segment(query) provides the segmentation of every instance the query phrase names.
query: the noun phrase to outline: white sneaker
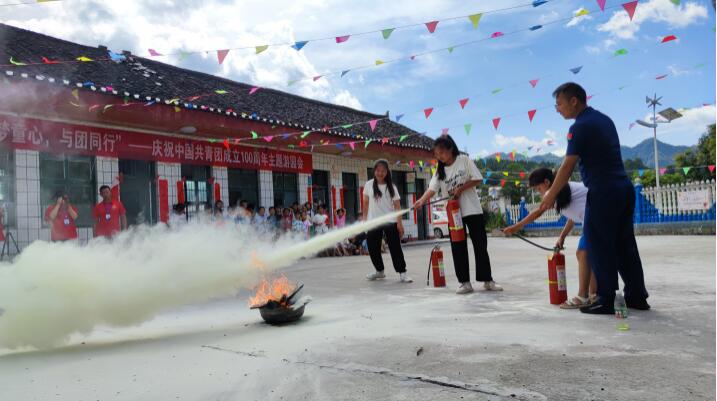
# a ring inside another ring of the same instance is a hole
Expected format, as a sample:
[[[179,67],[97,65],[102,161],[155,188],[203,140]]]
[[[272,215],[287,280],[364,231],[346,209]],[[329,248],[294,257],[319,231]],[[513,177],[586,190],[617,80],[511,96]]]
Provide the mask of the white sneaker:
[[[413,281],[413,279],[408,276],[407,275],[404,271],[403,273],[400,273],[400,276],[399,281],[405,283],[412,283]]]
[[[385,275],[383,271],[375,271],[375,272],[368,274],[366,277],[367,280],[372,281],[385,278]]]
[[[484,290],[489,291],[503,291],[503,288],[495,283],[494,281],[486,281],[488,282],[484,282]]]
[[[472,286],[470,282],[464,282],[466,283],[461,283],[461,284],[456,291],[456,294],[466,294],[471,293],[474,291]]]

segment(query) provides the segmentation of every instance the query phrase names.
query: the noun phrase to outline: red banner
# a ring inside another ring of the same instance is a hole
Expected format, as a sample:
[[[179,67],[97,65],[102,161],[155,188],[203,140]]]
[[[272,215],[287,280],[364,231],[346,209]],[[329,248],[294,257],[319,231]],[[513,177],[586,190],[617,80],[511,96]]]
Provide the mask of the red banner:
[[[235,168],[303,173],[312,173],[312,154],[295,153],[266,148],[258,148],[236,145],[229,143],[227,148],[222,142],[213,143],[173,137],[139,133],[117,129],[102,128],[32,119],[25,119],[7,116],[0,116],[0,146],[45,152],[88,155],[191,164],[198,164],[230,167]]]

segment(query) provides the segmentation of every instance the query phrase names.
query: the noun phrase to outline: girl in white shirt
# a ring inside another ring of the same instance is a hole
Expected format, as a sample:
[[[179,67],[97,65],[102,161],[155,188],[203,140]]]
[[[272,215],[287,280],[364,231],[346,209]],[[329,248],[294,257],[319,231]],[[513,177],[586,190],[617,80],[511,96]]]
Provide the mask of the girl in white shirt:
[[[459,201],[463,224],[471,238],[476,261],[476,281],[483,282],[484,289],[488,291],[503,291],[492,279],[490,260],[487,250],[487,237],[485,229],[485,220],[476,188],[481,183],[483,178],[475,164],[467,155],[461,155],[455,142],[449,135],[443,135],[434,141],[434,154],[439,163],[436,172],[430,181],[429,188],[416,203],[416,207],[420,207],[438,193],[442,196],[450,196]],[[474,292],[470,280],[467,241],[451,242],[451,247],[456,275],[461,284],[455,293],[464,294]]]
[[[561,189],[556,198],[555,205],[556,211],[568,219],[555,246],[562,249],[566,237],[571,231],[576,223],[583,223],[588,189],[580,182],[570,182]],[[589,305],[596,296],[597,288],[597,282],[588,262],[585,239],[581,235],[576,253],[579,269],[579,286],[578,295],[562,304],[561,309],[575,309]],[[533,171],[529,176],[529,186],[543,195],[551,188],[554,177],[552,170],[545,168],[540,168]],[[508,235],[518,232],[526,225],[538,219],[543,214],[538,207],[519,222],[502,230]]]
[[[388,223],[369,231],[367,235],[367,241],[370,258],[376,271],[367,275],[366,279],[371,281],[385,278],[383,261],[381,253],[381,243],[384,235],[389,248],[395,271],[399,274],[399,281],[408,283],[413,281],[406,273],[406,264],[401,245],[401,238],[405,232],[402,223],[402,217],[398,215],[396,223]],[[374,177],[365,184],[363,195],[363,204],[369,206],[363,208],[363,221],[383,216],[401,210],[399,193],[392,180],[388,162],[382,159],[375,162],[373,170]]]

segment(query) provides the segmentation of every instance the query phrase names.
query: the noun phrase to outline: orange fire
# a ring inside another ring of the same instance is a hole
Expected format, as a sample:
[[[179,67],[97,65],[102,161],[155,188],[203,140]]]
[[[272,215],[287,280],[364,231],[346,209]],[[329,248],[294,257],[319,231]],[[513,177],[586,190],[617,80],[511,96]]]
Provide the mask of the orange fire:
[[[288,296],[296,289],[296,285],[290,283],[287,277],[282,274],[281,276],[271,281],[264,279],[258,284],[255,295],[249,299],[249,306],[261,306],[272,300],[276,301],[280,301],[283,297]]]

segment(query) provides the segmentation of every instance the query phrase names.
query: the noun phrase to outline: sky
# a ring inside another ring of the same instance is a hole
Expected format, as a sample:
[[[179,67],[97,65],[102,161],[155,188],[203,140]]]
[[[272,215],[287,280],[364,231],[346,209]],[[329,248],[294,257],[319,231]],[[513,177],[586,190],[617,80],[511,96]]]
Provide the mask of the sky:
[[[551,93],[561,82],[574,81],[586,87],[590,105],[613,118],[623,145],[632,146],[652,136],[652,130],[630,123],[651,117],[645,103],[646,94],[662,96],[663,107],[687,108],[682,118],[659,126],[658,139],[674,145],[695,145],[708,124],[715,123],[715,13],[711,1],[641,0],[631,21],[619,1],[607,0],[605,11],[600,11],[596,0],[552,0],[534,8],[529,0],[447,0],[395,1],[279,0],[268,1],[246,0],[167,0],[139,1],[66,0],[48,3],[0,7],[0,22],[91,46],[104,45],[115,51],[127,50],[149,58],[149,47],[164,55],[156,60],[262,87],[268,87],[380,114],[403,115],[400,123],[435,138],[447,128],[460,147],[474,157],[507,151],[564,154],[569,123],[556,114]],[[253,46],[329,38],[308,43],[299,51],[286,45],[271,47],[257,55]],[[329,75],[314,81],[311,77],[394,59],[402,60],[352,71],[343,76]],[[353,36],[339,44],[334,37],[408,25],[397,29],[385,40],[380,31]],[[232,49],[222,64],[218,64],[216,49],[228,49]],[[483,12],[477,29],[466,16]],[[422,23],[440,20],[433,34]],[[538,109],[532,122],[528,120],[528,110]],[[661,43],[666,35],[675,35],[677,40]],[[423,110],[431,106],[435,109],[427,119]],[[614,56],[618,49],[627,49],[627,54]],[[496,31],[506,35],[487,40]],[[462,110],[458,100],[470,99]],[[583,8],[590,13],[573,18]],[[502,118],[496,130],[493,119]],[[0,0],[0,4],[18,2],[14,0]],[[446,48],[466,42],[449,52]],[[581,66],[578,75],[569,70]],[[525,30],[539,24],[542,29]],[[538,79],[535,88],[528,81]],[[467,135],[465,124],[472,124]]]

